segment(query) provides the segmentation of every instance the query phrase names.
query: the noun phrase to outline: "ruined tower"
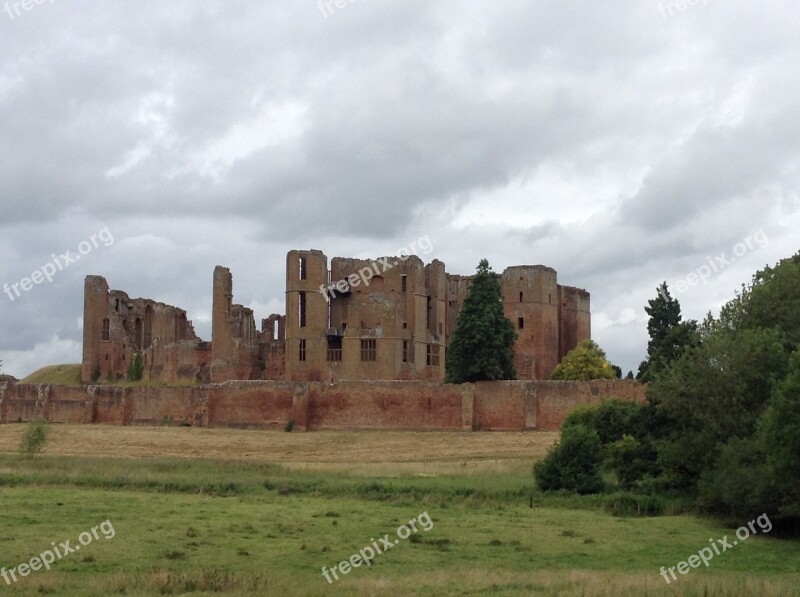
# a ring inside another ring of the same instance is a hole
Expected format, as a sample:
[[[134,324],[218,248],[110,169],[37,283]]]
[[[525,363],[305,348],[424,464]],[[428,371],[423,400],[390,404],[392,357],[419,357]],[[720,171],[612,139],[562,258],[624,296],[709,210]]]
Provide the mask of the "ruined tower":
[[[501,276],[501,284],[505,316],[514,324],[517,335],[515,350],[514,365],[519,379],[547,379],[559,362],[558,351],[559,340],[558,315],[558,287],[556,270],[538,264],[537,266],[513,266],[506,269]]]
[[[581,289],[565,286],[559,286],[558,313],[560,335],[559,339],[558,362],[581,341],[591,338],[590,296],[588,292]]]
[[[329,377],[326,370],[328,315],[328,303],[320,288],[328,285],[327,257],[319,250],[295,251],[287,253],[286,270],[286,319],[285,326],[286,348],[286,372],[289,380],[327,381]]]
[[[105,278],[98,276],[86,276],[84,286],[83,344],[83,353],[81,375],[81,381],[86,384],[97,380],[100,374],[101,356],[101,342],[110,340],[110,322],[107,316],[109,288]]]
[[[212,345],[211,382],[217,382],[235,378],[234,373],[234,342],[230,324],[232,311],[232,276],[229,269],[221,266],[216,266],[213,275],[212,320]]]

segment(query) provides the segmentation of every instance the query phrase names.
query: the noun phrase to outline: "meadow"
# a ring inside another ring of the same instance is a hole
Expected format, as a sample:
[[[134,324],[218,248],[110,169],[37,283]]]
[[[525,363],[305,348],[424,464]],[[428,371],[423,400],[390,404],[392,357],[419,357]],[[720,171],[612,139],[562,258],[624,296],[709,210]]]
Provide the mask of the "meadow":
[[[689,513],[672,503],[663,516],[614,515],[613,497],[536,493],[530,468],[557,439],[558,433],[342,432],[294,433],[166,427],[52,426],[45,453],[29,461],[15,452],[25,425],[0,425],[0,567],[12,568],[69,539],[75,546],[79,535],[106,520],[113,526],[113,537],[100,536],[52,565],[9,584],[0,579],[0,591],[13,595],[328,595],[632,595],[798,595],[800,544],[766,534],[753,537],[668,585],[659,574],[660,566],[673,566],[707,545],[710,538],[732,537],[735,526]],[[395,529],[426,512],[432,522],[374,558],[370,566],[361,565],[329,583],[322,574],[384,536],[397,537]]]

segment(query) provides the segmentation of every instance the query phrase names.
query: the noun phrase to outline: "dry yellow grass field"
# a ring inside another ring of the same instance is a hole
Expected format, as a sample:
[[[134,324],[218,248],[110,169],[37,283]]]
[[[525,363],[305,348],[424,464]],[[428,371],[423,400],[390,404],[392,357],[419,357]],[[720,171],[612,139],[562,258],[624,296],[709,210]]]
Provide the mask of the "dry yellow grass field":
[[[126,427],[99,425],[52,425],[44,455],[99,456],[133,458],[166,457],[233,459],[277,463],[293,468],[327,471],[346,470],[352,474],[387,474],[386,465],[391,463],[391,472],[398,474],[505,474],[530,470],[531,463],[541,458],[558,437],[558,432],[494,432],[322,431],[309,433],[176,427]],[[0,452],[15,452],[24,428],[24,424],[0,425]]]

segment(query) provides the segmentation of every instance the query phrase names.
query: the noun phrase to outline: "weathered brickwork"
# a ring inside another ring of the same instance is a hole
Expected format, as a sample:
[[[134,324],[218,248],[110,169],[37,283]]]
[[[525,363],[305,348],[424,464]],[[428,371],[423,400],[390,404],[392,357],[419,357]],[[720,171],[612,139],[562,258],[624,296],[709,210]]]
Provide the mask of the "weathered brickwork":
[[[83,383],[124,378],[132,359],[139,353],[143,354],[146,380],[218,382],[233,380],[278,380],[334,383],[346,380],[407,380],[443,382],[449,341],[454,332],[472,277],[447,274],[444,263],[435,260],[426,265],[417,256],[385,257],[374,260],[328,258],[319,250],[290,251],[286,258],[286,314],[264,318],[258,331],[253,310],[233,302],[233,277],[228,269],[217,265],[213,273],[212,342],[199,340],[184,310],[147,299],[131,299],[122,291],[110,290],[104,277],[88,276],[85,281]],[[508,267],[501,275],[504,312],[516,327],[515,364],[519,380],[547,380],[564,355],[591,334],[589,292],[558,284],[554,269],[538,265]]]
[[[210,345],[198,338],[184,310],[147,299],[131,299],[126,293],[119,290],[110,290],[105,279],[98,276],[88,276],[85,281],[84,296],[84,321],[82,381],[88,383],[100,380],[116,380],[126,378],[129,366],[138,352],[143,356],[144,379],[171,382],[182,380],[208,381],[208,363],[210,359]]]
[[[647,386],[629,380],[604,380],[592,382],[514,381],[455,385],[418,381],[344,381],[332,384],[318,382],[236,381],[192,387],[141,387],[25,385],[8,382],[0,383],[0,423],[22,422],[42,418],[52,423],[100,423],[120,425],[146,425],[161,424],[282,430],[291,420],[296,430],[349,429],[535,430],[557,430],[568,412],[580,405],[593,404],[609,397],[644,402]]]

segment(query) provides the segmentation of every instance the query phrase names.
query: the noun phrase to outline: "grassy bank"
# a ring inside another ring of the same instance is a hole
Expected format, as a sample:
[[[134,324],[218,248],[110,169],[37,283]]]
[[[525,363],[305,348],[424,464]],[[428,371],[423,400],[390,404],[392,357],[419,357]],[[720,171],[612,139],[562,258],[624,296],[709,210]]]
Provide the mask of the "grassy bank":
[[[366,462],[344,467],[356,452],[380,445],[380,434],[320,434],[321,450],[314,451],[314,434],[301,434],[200,430],[214,452],[212,436],[229,437],[229,444],[266,442],[272,446],[276,460],[233,458],[180,458],[157,455],[176,438],[193,443],[186,429],[124,429],[152,440],[152,457],[120,458],[107,446],[104,457],[51,454],[27,461],[5,448],[18,426],[2,426],[0,434],[0,566],[10,568],[69,538],[75,546],[79,534],[108,519],[114,527],[114,538],[99,538],[56,563],[50,571],[39,570],[7,587],[0,578],[0,588],[13,594],[104,595],[208,594],[257,595],[372,595],[389,592],[400,595],[653,595],[665,592],[686,595],[796,595],[800,544],[765,535],[753,537],[668,586],[659,574],[660,566],[673,566],[709,544],[707,539],[733,535],[731,527],[697,516],[619,517],[605,512],[602,497],[537,496],[531,508],[531,459],[522,459],[513,446],[537,434],[431,434],[431,444],[449,444],[449,452],[435,464],[443,472],[427,473],[425,434],[395,434],[384,438],[389,448],[384,452],[364,451]],[[428,532],[421,529],[375,558],[371,566],[356,568],[330,586],[321,573],[322,565],[331,568],[386,534],[396,539],[396,529],[425,511],[434,523]],[[54,437],[75,431],[98,432],[98,427],[53,428]],[[499,466],[493,475],[474,464],[490,460]],[[399,451],[404,442],[419,446],[416,453]],[[342,450],[332,454],[325,446],[338,441]],[[123,452],[136,442],[128,436]],[[486,458],[495,442],[495,459]],[[91,452],[90,442],[77,451]]]

